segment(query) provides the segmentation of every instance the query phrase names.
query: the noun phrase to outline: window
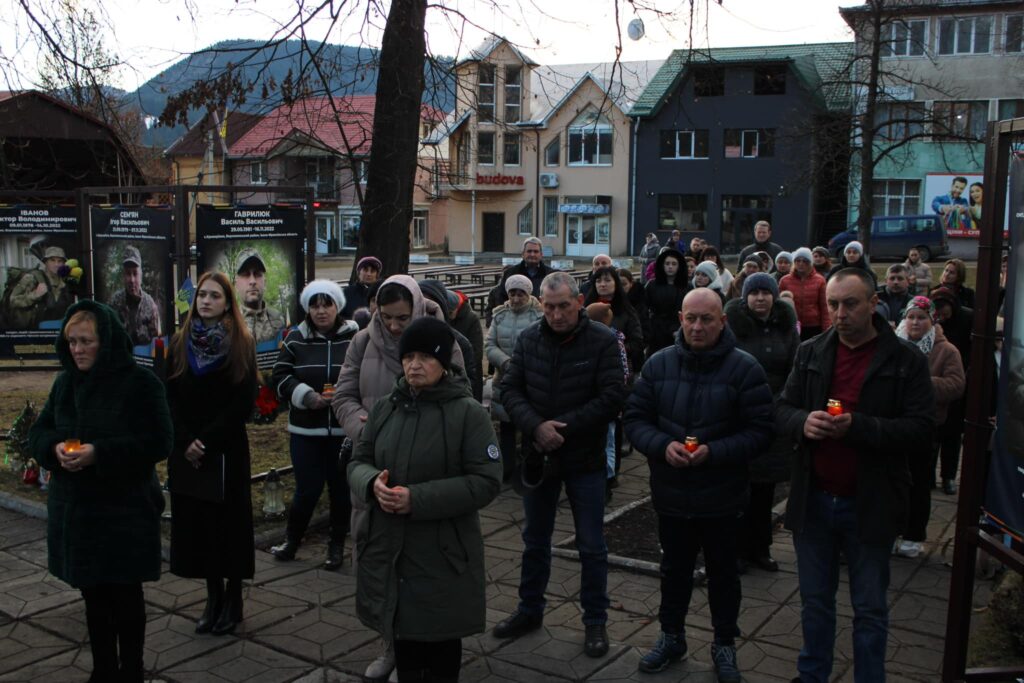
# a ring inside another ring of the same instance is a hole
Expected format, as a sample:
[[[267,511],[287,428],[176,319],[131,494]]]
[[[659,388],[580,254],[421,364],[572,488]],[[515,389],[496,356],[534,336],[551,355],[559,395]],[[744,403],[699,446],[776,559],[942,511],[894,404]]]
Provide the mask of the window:
[[[883,139],[890,140],[902,140],[923,134],[924,130],[923,122],[926,117],[926,108],[924,104],[919,102],[899,102],[897,103],[880,103],[876,111],[875,122],[876,134]]]
[[[699,194],[658,194],[658,230],[705,231],[707,222],[707,196]]]
[[[785,94],[786,88],[786,75],[787,67],[780,65],[772,65],[770,66],[758,67],[754,69],[754,95],[776,95]]]
[[[708,130],[661,130],[660,145],[660,158],[665,159],[685,159],[708,158]]]
[[[1009,15],[1005,17],[1004,24],[1005,36],[1004,51],[1008,53],[1018,53],[1024,51],[1024,15]]]
[[[904,20],[896,18],[890,23],[882,26],[881,31],[883,41],[880,46],[880,53],[881,57],[900,56],[920,56],[924,54],[924,48],[927,43],[926,38],[927,20]]]
[[[694,68],[694,96],[699,97],[724,96],[724,70],[719,68],[706,68]]]
[[[477,110],[479,121],[493,121],[495,116],[495,69],[494,65],[485,63],[480,63],[478,69],[478,74],[479,82],[478,87]]]
[[[612,161],[613,130],[606,118],[591,110],[580,115],[568,129],[568,159],[569,165],[610,165]]]
[[[897,216],[918,214],[920,210],[920,180],[875,180],[873,187],[873,213],[877,216]]]
[[[960,18],[944,18],[939,20],[939,31],[938,50],[940,55],[965,54],[977,54],[990,52],[992,27],[992,16],[976,16]]]
[[[772,224],[772,201],[770,196],[746,195],[724,195],[722,199],[721,248],[722,253],[734,253],[746,245],[753,241],[753,227],[758,221],[765,220]]]
[[[521,134],[517,133],[505,133],[503,144],[503,164],[510,166],[518,166],[520,162]]]
[[[478,132],[477,136],[478,150],[477,148],[478,162],[481,165],[488,165],[493,166],[495,163],[495,132]]]
[[[1010,99],[1006,100],[999,100],[998,107],[998,120],[1024,117],[1024,100],[1018,99]]]
[[[505,68],[505,83],[504,87],[505,109],[505,123],[515,123],[521,120],[522,67],[517,65],[507,65]]]
[[[544,148],[544,162],[546,167],[556,167],[560,165],[560,135],[556,134],[555,138]]]
[[[544,232],[544,237],[557,237],[559,232],[558,207],[558,196],[543,196],[543,210]]]
[[[770,157],[774,156],[774,129],[725,129],[724,134],[724,157],[729,158],[747,158]]]
[[[935,121],[933,135],[940,138],[954,138],[979,140],[984,137],[988,116],[988,101],[968,101],[950,102],[934,102],[933,117]]]
[[[267,166],[265,161],[251,162],[249,166],[250,174],[250,184],[265,184],[268,182],[267,173]]]
[[[368,179],[368,169],[369,163],[367,158],[363,160],[359,160],[355,162],[356,166],[356,176],[360,184],[366,184]]]
[[[341,216],[341,249],[354,250],[358,248],[358,240],[361,223],[361,216],[358,214],[345,214]]]
[[[533,213],[532,200],[517,214],[518,235],[533,235]]]
[[[461,184],[467,182],[469,177],[469,166],[471,162],[470,143],[470,135],[464,132],[463,135],[459,138],[456,151],[455,176],[452,180],[452,184]]]
[[[428,246],[428,236],[429,214],[427,210],[414,210],[413,214],[412,235],[412,247],[417,248],[424,248]]]

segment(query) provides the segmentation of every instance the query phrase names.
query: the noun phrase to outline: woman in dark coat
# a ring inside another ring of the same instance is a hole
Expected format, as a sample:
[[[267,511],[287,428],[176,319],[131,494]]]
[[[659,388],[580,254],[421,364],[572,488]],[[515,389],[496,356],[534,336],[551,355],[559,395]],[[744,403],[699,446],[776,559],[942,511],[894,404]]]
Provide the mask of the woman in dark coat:
[[[800,340],[796,327],[797,318],[793,307],[779,299],[779,288],[773,277],[764,272],[746,276],[741,298],[731,300],[725,308],[728,324],[737,339],[737,347],[753,355],[765,371],[773,396],[777,400],[788,378]],[[772,531],[772,510],[776,482],[788,480],[791,468],[790,456],[793,445],[787,435],[776,435],[766,452],[750,461],[749,468],[751,487],[750,503],[744,517],[740,552],[741,564],[751,563],[767,571],[778,572],[778,563],[771,557]]]
[[[685,275],[685,262],[681,253],[673,249],[664,249],[655,262],[654,278],[645,285],[645,301],[650,322],[650,336],[646,340],[648,357],[661,349],[673,344],[674,336],[680,325],[678,316],[683,298],[689,289],[689,285]]]
[[[171,342],[168,357],[168,397],[175,428],[174,448],[168,462],[173,514],[171,529],[170,572],[182,577],[206,579],[208,596],[206,606],[195,627],[198,633],[226,634],[232,632],[242,618],[242,579],[253,577],[255,567],[250,477],[250,456],[245,422],[253,410],[257,388],[254,341],[243,321],[230,280],[221,272],[208,272],[200,277],[192,306],[181,329]],[[195,482],[195,474],[185,468],[196,468],[219,484],[223,471],[223,500],[216,502],[208,495],[201,497],[187,482]]]
[[[270,549],[278,561],[290,561],[294,559],[325,485],[328,489],[330,522],[330,533],[324,569],[335,570],[341,566],[351,507],[348,488],[338,456],[346,436],[330,406],[334,391],[333,385],[339,375],[349,344],[359,328],[355,322],[343,318],[340,312],[346,308],[346,299],[340,287],[331,280],[317,279],[309,283],[300,293],[300,303],[306,313],[305,319],[286,336],[273,369],[272,386],[279,397],[290,406],[288,425],[291,460],[295,477],[296,489],[289,512],[285,542]]]
[[[842,270],[848,268],[856,268],[866,271],[871,277],[877,287],[877,276],[871,267],[863,248],[862,244],[858,241],[851,241],[845,247],[840,262],[832,267],[825,278],[827,282],[837,273]]]
[[[55,576],[82,591],[93,662],[92,683],[111,681],[139,682],[143,681],[143,649],[146,619],[141,582],[158,580],[160,573],[160,517],[164,503],[154,465],[167,457],[172,445],[172,427],[162,383],[149,371],[135,364],[128,335],[111,308],[86,299],[69,307],[55,348],[62,367],[44,407],[29,433],[29,448],[33,458],[52,473],[47,500],[48,569]],[[69,439],[80,441],[78,447],[68,443]]]
[[[398,681],[457,681],[461,664],[461,639],[486,628],[484,551],[478,511],[492,501],[500,489],[502,469],[496,438],[488,412],[473,399],[464,373],[452,363],[453,332],[444,321],[424,316],[411,323],[403,332],[398,345],[403,371],[390,395],[377,402],[369,414],[347,472],[352,493],[369,507],[357,535],[358,551],[356,608],[360,621],[394,643]]]
[[[644,339],[641,323],[636,311],[630,303],[626,292],[622,285],[616,268],[611,265],[594,270],[593,279],[594,285],[587,294],[584,301],[585,306],[597,302],[609,304],[613,313],[612,327],[623,334],[627,353],[634,371],[638,372],[643,365]]]

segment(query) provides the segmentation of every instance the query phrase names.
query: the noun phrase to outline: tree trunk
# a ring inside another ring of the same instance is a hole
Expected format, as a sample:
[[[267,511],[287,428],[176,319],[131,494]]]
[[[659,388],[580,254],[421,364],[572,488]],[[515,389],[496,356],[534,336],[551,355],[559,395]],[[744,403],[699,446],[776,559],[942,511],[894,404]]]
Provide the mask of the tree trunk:
[[[407,272],[409,253],[409,230],[412,218],[412,201],[419,145],[419,126],[424,86],[426,0],[397,0],[392,2],[383,34],[374,114],[373,133],[357,256],[372,255],[382,260],[384,276]]]
[[[873,214],[873,185],[876,160],[874,154],[875,124],[880,76],[880,54],[882,41],[880,37],[883,23],[884,0],[871,0],[870,30],[872,38],[870,42],[871,51],[868,61],[868,76],[865,85],[865,105],[860,131],[861,135],[860,164],[860,188],[858,206],[858,237],[863,247],[865,256],[870,253],[871,229]]]

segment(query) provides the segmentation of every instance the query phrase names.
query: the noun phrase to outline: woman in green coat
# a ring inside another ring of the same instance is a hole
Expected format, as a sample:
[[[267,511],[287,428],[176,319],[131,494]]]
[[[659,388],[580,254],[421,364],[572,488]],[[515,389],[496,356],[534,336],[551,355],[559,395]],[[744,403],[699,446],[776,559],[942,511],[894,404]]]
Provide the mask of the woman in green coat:
[[[461,661],[461,638],[485,630],[485,573],[478,511],[499,493],[502,473],[500,453],[488,412],[473,399],[464,373],[450,363],[454,337],[444,321],[422,317],[405,329],[398,345],[404,371],[391,394],[374,405],[348,468],[348,480],[354,495],[370,505],[358,538],[357,611],[362,622],[394,643],[398,680],[457,681]]]
[[[164,503],[154,465],[168,456],[174,435],[162,384],[150,371],[135,365],[130,340],[113,309],[86,299],[68,308],[55,348],[63,370],[58,374],[46,403],[28,436],[31,455],[52,473],[47,502],[48,569],[55,576],[82,591],[94,669],[89,681],[142,681],[146,616],[141,582],[158,580],[160,573],[160,517]]]

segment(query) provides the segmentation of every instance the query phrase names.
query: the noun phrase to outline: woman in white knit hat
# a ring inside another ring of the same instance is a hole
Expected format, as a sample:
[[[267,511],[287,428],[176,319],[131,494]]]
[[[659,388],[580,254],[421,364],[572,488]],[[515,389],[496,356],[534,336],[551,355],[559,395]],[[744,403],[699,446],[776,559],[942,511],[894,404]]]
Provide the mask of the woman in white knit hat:
[[[311,281],[301,292],[300,302],[306,314],[305,319],[286,336],[273,370],[272,386],[280,398],[289,404],[290,449],[296,488],[289,514],[285,542],[270,549],[279,561],[290,561],[294,558],[325,485],[328,489],[330,509],[330,533],[325,568],[333,570],[341,566],[351,507],[350,498],[343,467],[339,467],[338,458],[345,433],[330,407],[334,383],[339,374],[350,342],[359,328],[355,322],[344,319],[340,313],[345,306],[345,297],[340,287],[332,281],[320,279]]]

